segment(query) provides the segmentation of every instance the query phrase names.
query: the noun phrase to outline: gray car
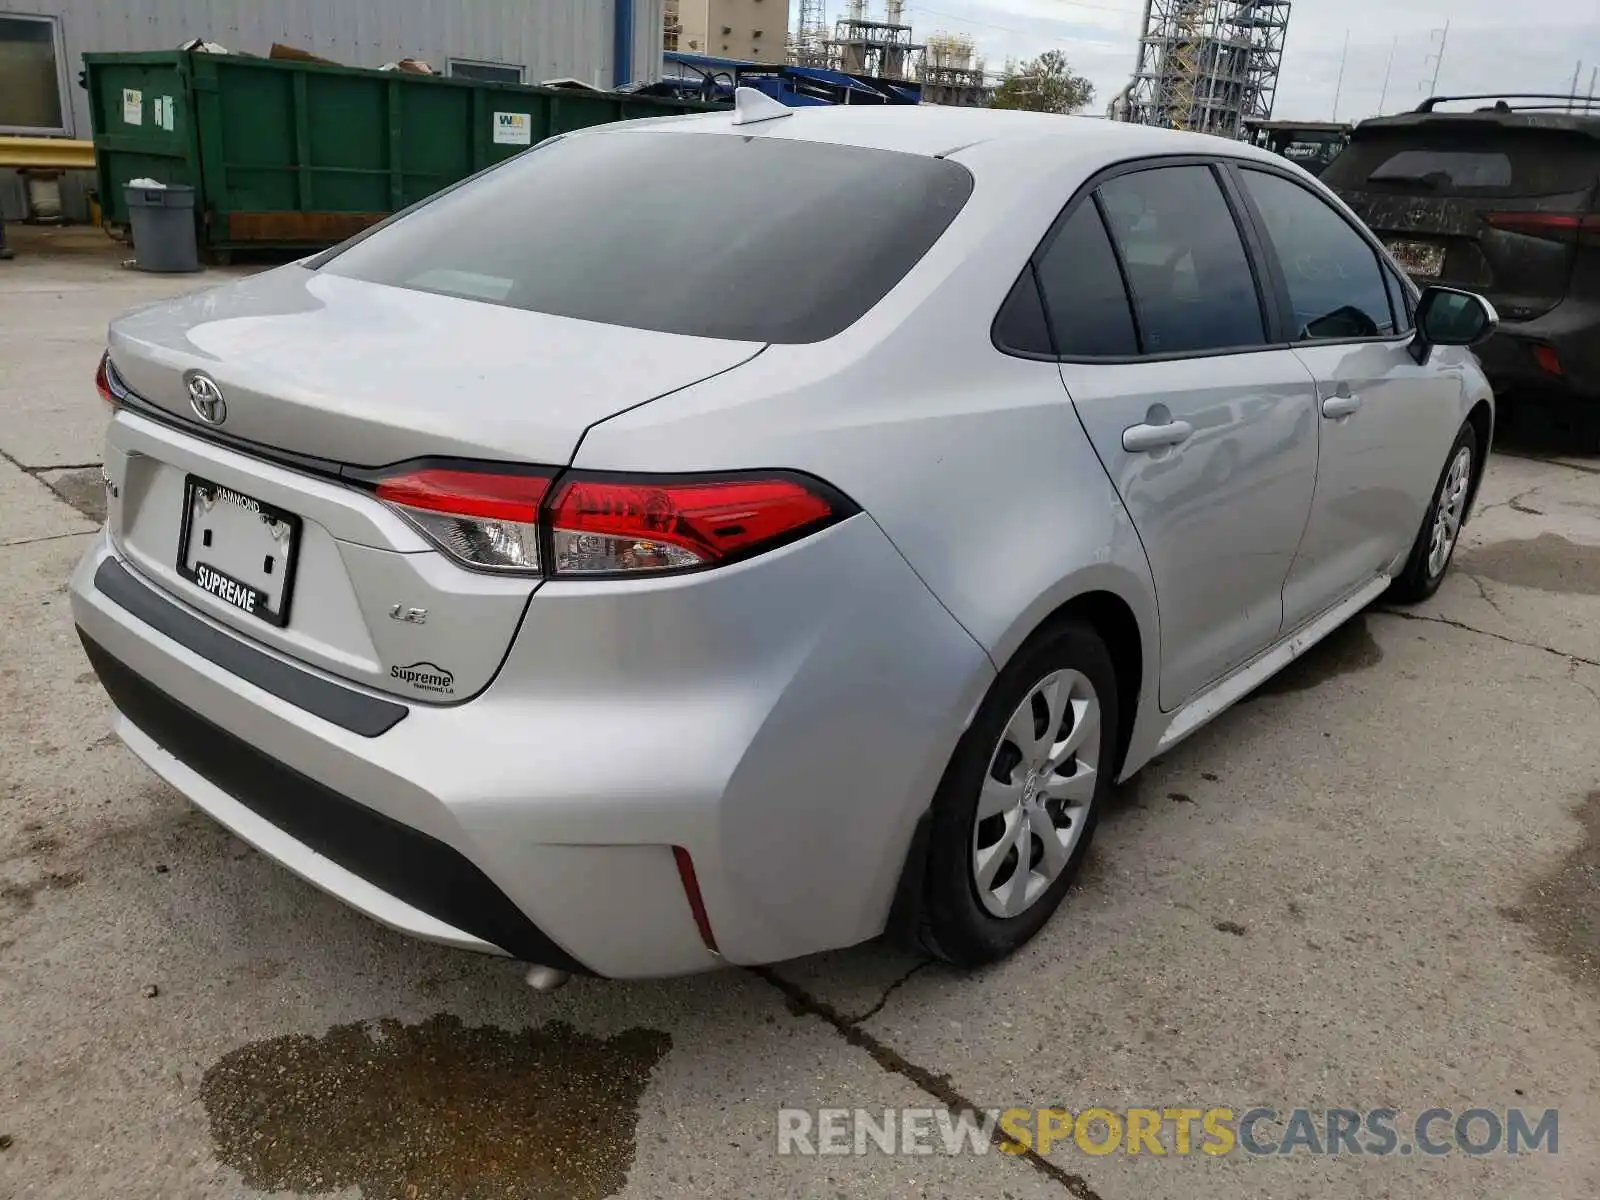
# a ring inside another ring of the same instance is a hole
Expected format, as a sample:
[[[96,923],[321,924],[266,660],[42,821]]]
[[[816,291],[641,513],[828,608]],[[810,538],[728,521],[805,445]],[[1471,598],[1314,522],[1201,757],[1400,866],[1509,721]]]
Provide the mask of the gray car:
[[[98,386],[114,411],[105,452],[109,521],[72,579],[73,616],[130,748],[197,806],[294,872],[389,926],[441,943],[523,959],[545,985],[574,972],[638,978],[785,959],[895,932],[962,966],[994,961],[1029,940],[1063,900],[1112,785],[1202,725],[1381,595],[1415,601],[1437,588],[1471,504],[1494,428],[1492,394],[1468,348],[1495,327],[1489,304],[1463,291],[1415,289],[1366,229],[1314,178],[1264,150],[1197,135],[1083,119],[935,107],[784,109],[744,92],[732,112],[616,125],[555,138],[318,257],[124,316],[112,325]]]

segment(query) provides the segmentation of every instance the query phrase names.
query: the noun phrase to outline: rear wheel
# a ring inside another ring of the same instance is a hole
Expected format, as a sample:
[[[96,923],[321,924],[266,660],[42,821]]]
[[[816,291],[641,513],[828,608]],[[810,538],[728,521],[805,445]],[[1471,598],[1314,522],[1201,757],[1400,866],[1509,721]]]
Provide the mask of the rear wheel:
[[[960,966],[978,966],[1006,956],[1030,939],[1049,920],[1082,864],[1112,775],[1118,713],[1115,672],[1108,651],[1092,629],[1078,621],[1063,621],[1034,636],[998,677],[957,749],[934,801],[926,870],[921,941],[930,952]]]
[[[1478,450],[1476,435],[1470,424],[1464,424],[1449,454],[1405,567],[1390,588],[1385,598],[1400,603],[1415,603],[1434,595],[1445,576],[1457,544],[1471,489]]]

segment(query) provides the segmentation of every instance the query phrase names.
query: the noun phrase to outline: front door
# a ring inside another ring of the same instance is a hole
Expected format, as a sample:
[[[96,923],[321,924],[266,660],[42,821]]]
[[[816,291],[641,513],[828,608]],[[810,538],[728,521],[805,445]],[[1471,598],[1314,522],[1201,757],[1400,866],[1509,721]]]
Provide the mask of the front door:
[[[1295,628],[1373,580],[1410,549],[1455,432],[1457,406],[1448,374],[1419,366],[1411,356],[1409,306],[1402,284],[1369,241],[1331,204],[1298,181],[1270,172],[1241,166],[1238,176],[1276,255],[1296,353],[1316,380],[1320,448],[1315,495],[1305,534],[1284,588],[1284,629]]]

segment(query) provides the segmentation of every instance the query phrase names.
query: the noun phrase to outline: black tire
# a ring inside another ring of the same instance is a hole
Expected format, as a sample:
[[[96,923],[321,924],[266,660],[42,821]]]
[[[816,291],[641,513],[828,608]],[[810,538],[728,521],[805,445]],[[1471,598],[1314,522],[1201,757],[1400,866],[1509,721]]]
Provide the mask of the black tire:
[[[1087,624],[1069,619],[1050,624],[1029,639],[997,677],[953,755],[933,801],[924,876],[919,941],[930,954],[963,968],[977,967],[1006,957],[1032,938],[1050,918],[1078,873],[1113,781],[1119,732],[1117,682],[1112,660],[1102,640]],[[1100,722],[1095,784],[1082,829],[1062,871],[1044,893],[1019,915],[1003,918],[992,915],[980,900],[972,871],[973,838],[979,795],[1008,721],[1035,685],[1057,670],[1075,670],[1087,678],[1099,700]]]
[[[1456,547],[1459,543],[1459,530],[1455,543],[1435,574],[1429,567],[1431,537],[1436,516],[1452,465],[1463,447],[1470,451],[1469,480],[1481,469],[1476,433],[1470,423],[1464,423],[1453,443],[1442,467],[1405,566],[1391,584],[1384,597],[1388,603],[1413,604],[1430,598],[1438,589],[1448,571]]]

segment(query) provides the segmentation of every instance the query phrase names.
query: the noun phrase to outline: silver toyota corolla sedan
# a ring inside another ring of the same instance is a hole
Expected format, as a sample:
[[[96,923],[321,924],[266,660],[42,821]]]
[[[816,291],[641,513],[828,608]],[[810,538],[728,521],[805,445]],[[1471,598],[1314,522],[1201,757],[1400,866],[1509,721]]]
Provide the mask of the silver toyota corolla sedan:
[[[1496,324],[1480,297],[1414,285],[1339,200],[1296,166],[1233,141],[1087,119],[930,107],[782,109],[742,92],[736,110],[561,135],[320,256],[119,318],[97,381],[113,412],[105,458],[110,517],[72,580],[73,615],[126,743],[162,777],[244,840],[376,920],[428,940],[523,959],[547,982],[573,972],[633,978],[774,961],[898,932],[962,966],[997,960],[1034,936],[1065,897],[1112,785],[1225,709],[1379,596],[1414,602],[1438,587],[1475,494],[1493,428],[1493,398],[1469,348]]]

